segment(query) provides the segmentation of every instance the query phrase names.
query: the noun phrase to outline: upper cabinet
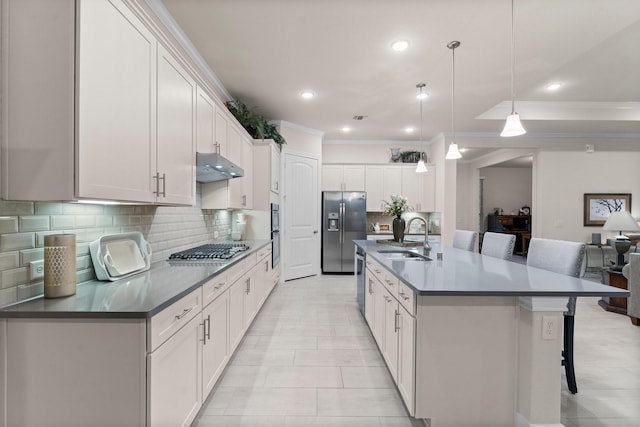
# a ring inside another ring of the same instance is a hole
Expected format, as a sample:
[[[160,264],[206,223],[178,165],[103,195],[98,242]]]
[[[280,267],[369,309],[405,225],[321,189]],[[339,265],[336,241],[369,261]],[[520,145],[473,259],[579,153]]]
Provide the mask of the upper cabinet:
[[[150,157],[155,148],[155,123],[157,43],[154,37],[146,28],[127,8],[117,2],[81,2],[80,7],[77,94],[77,122],[76,185],[78,198],[89,198],[149,202],[154,202],[152,179],[156,172],[155,163]],[[47,199],[47,188],[41,196]],[[73,198],[73,194],[69,194],[65,199]]]
[[[229,139],[227,142],[227,156],[230,161],[241,166],[245,176],[228,180],[201,184],[202,197],[202,209],[253,209],[253,196],[254,192],[253,187],[253,147],[252,140],[234,126],[229,124],[227,128]]]
[[[2,137],[2,197],[11,200],[56,200],[97,199],[148,203],[193,205],[195,200],[194,166],[196,135],[196,84],[192,77],[170,51],[162,46],[152,32],[121,0],[89,1],[59,0],[55,2],[28,0],[4,0],[3,5],[3,45],[8,47],[2,50],[3,93],[2,106],[5,116],[12,119]],[[202,127],[203,132],[216,132],[210,123]],[[32,37],[36,31],[47,37]]]
[[[365,190],[367,193],[367,211],[380,212],[385,209],[384,201],[390,201],[390,195],[397,195],[402,194],[402,172],[400,168],[396,166],[374,165],[366,165],[366,185]]]
[[[365,169],[364,165],[340,164],[327,164],[322,166],[322,191],[363,191],[365,187]]]
[[[409,205],[416,211],[421,212],[431,212],[435,211],[435,172],[436,166],[429,164],[427,173],[415,173],[416,165],[402,166],[402,195],[407,197]]]
[[[253,145],[253,209],[267,211],[271,208],[271,203],[279,203],[280,175],[280,153],[279,149],[273,140],[254,140]]]
[[[216,107],[214,102],[205,90],[198,86],[197,91],[196,114],[196,151],[203,153],[212,153],[216,151]],[[225,139],[226,137],[226,121],[225,123]]]
[[[162,45],[158,45],[157,76],[157,145],[156,156],[155,201],[161,203],[193,205],[195,200],[195,178],[194,173],[195,155],[194,151],[195,139],[196,85],[194,80],[178,62]]]

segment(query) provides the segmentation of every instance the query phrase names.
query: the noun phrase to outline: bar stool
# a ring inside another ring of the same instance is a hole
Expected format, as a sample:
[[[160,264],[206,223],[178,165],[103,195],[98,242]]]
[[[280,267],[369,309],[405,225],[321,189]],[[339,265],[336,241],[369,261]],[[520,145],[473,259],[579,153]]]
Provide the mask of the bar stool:
[[[453,243],[453,247],[456,248],[465,250],[469,251],[473,251],[475,243],[476,235],[475,231],[459,230],[455,230],[454,235]]]
[[[574,277],[580,276],[582,262],[585,254],[585,244],[581,243],[548,239],[532,238],[530,241],[527,259],[527,266],[538,268]],[[578,393],[574,370],[573,353],[574,321],[577,297],[570,297],[563,318],[564,322],[564,335],[562,355],[563,359],[562,364],[565,368],[565,372],[567,379],[568,387],[572,394]]]
[[[507,260],[511,260],[516,240],[516,236],[514,235],[490,232],[485,232],[482,243],[481,254]]]

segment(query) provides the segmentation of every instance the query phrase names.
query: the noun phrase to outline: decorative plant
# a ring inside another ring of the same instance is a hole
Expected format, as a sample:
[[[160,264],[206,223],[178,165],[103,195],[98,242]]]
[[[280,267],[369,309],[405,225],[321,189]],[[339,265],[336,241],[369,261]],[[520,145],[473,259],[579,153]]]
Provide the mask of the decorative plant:
[[[243,102],[236,98],[232,101],[225,102],[225,105],[234,116],[250,135],[255,139],[273,139],[276,144],[281,148],[287,142],[278,131],[276,126],[268,122],[263,116],[253,113]]]
[[[408,204],[407,198],[400,195],[391,195],[391,202],[384,200],[382,201],[386,204],[386,208],[383,213],[387,215],[399,217],[404,213],[413,210]]]
[[[400,153],[400,157],[401,157],[403,163],[417,163],[420,159],[421,155],[421,151],[404,151]]]

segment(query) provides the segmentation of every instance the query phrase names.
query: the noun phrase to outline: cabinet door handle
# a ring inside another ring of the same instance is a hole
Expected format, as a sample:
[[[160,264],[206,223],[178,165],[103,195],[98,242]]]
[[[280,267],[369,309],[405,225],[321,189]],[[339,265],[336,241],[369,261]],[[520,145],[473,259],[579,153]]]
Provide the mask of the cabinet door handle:
[[[269,261],[267,261],[269,260],[265,261],[265,272],[268,272],[269,270]]]
[[[156,188],[154,192],[152,193],[159,197],[160,192],[159,189],[159,173],[156,173],[153,177],[153,178],[155,181],[155,186]]]
[[[211,332],[211,324],[210,326],[211,320],[211,315],[208,315],[206,320],[205,321],[206,328],[205,329],[205,336],[206,338],[205,343],[206,345],[206,340],[210,340],[211,338],[210,334]]]
[[[246,294],[249,294],[250,292],[250,278],[248,278],[246,282]]]
[[[246,203],[247,197],[248,196],[244,195],[242,197],[242,206],[246,207]]]
[[[399,331],[400,327],[399,326],[399,318],[400,312],[397,310],[395,310],[395,323],[394,328],[395,326],[395,332]]]
[[[372,287],[372,279],[369,279],[369,293],[372,294],[373,294]]]
[[[162,193],[162,197],[166,197],[166,177],[165,173],[163,173],[161,178],[163,183],[162,188],[163,188]]]
[[[279,188],[277,187],[279,187],[279,183],[277,180],[275,183],[275,188],[278,192]]]
[[[191,311],[192,311],[193,307],[189,307],[191,308],[185,308],[181,314],[177,315],[175,315],[175,319],[178,320],[182,319],[185,316]]]

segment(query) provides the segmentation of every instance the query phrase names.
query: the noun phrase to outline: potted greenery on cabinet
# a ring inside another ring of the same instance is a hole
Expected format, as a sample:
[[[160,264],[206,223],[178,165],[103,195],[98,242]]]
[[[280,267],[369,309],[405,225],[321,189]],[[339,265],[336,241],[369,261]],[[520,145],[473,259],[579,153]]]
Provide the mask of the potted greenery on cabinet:
[[[273,139],[280,149],[281,150],[286,141],[278,131],[276,126],[268,122],[264,117],[254,113],[248,109],[248,108],[243,102],[236,98],[232,101],[225,102],[225,105],[238,121],[250,135],[253,139]]]

